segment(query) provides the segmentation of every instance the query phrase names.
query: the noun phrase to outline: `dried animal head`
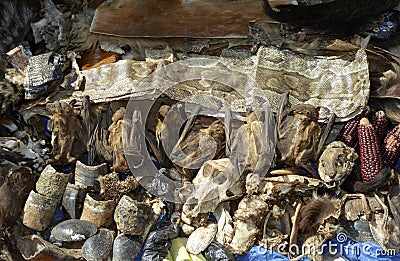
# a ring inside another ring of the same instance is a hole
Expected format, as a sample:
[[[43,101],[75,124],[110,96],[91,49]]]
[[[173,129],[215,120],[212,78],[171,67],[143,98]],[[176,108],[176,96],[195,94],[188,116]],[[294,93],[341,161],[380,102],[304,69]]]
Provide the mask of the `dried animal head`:
[[[237,131],[233,132],[233,138],[231,137],[231,141],[230,156],[238,166],[240,172],[248,173],[251,172],[264,176],[270,167],[275,153],[276,137],[276,126],[271,107],[266,107],[263,111],[250,113],[246,118],[246,124],[242,125]]]
[[[318,172],[322,180],[330,183],[331,181],[333,186],[341,184],[344,180],[351,172],[356,161],[358,156],[354,149],[349,147],[342,142],[338,141],[334,141],[328,145],[322,154],[319,160]]]
[[[124,124],[127,124],[124,118],[125,113],[125,109],[126,108],[122,107],[116,111],[112,117],[113,122],[108,129],[110,133],[109,138],[109,143],[112,148],[113,154],[113,163],[112,170],[119,172],[124,173],[129,171],[129,166],[124,155],[123,138],[123,132]]]
[[[278,136],[278,148],[282,155],[282,160],[286,162],[295,162],[295,158],[290,158],[290,156],[298,156],[294,154],[296,150],[301,151],[307,148],[311,148],[311,153],[315,153],[317,148],[317,142],[321,133],[321,129],[318,123],[318,110],[311,105],[305,104],[300,105],[295,105],[282,115],[282,119],[279,123]],[[315,155],[309,155],[311,160]],[[303,147],[294,147],[301,145]]]
[[[172,150],[169,156],[178,170],[179,170],[191,179],[193,174],[203,165],[205,161],[217,158],[221,155],[223,146],[225,141],[225,134],[224,125],[219,121],[215,121],[209,124],[210,118],[208,117],[197,117],[192,124],[188,123],[186,125],[182,135]]]
[[[322,146],[325,142],[327,135],[322,135],[323,138],[320,141],[321,128],[318,122],[319,116],[318,109],[311,105],[307,104],[299,104],[292,106],[288,106],[289,100],[289,92],[284,93],[284,94],[279,107],[278,116],[278,142],[277,146],[283,162],[289,165],[302,168],[315,176],[314,172],[309,165],[309,161],[316,161],[320,153]],[[334,119],[334,115],[332,115],[324,132],[324,134],[330,133],[329,132],[333,125]]]
[[[78,112],[74,110],[74,107],[70,104],[63,102],[57,102],[51,105],[48,104],[47,108],[52,112],[52,118],[47,128],[52,131],[52,136],[51,143],[53,147],[53,159],[49,160],[50,163],[54,163],[61,164],[70,163],[81,157],[86,150],[86,146],[82,146],[86,140],[86,134],[83,127],[83,124]]]
[[[213,212],[217,207],[220,202],[235,199],[243,195],[244,191],[244,184],[235,173],[234,168],[229,159],[226,158],[222,159],[208,161],[202,166],[197,175],[193,180],[193,184],[195,188],[191,195],[188,199],[183,208],[184,213],[189,216],[195,217],[200,213],[204,213]]]

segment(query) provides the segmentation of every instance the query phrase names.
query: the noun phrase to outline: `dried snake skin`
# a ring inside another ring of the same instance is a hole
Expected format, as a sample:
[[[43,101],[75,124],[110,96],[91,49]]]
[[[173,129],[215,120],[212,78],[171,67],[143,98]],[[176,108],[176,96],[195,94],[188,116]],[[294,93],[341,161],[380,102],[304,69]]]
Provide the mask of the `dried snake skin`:
[[[331,112],[335,113],[337,117],[343,119],[361,112],[360,109],[366,107],[370,84],[369,77],[367,59],[367,55],[363,50],[359,50],[355,53],[337,59],[306,56],[307,55],[297,54],[287,50],[280,51],[275,48],[261,48],[258,55],[258,64],[257,68],[256,81],[265,92],[272,106],[275,107],[278,102],[281,98],[280,94],[287,90],[290,92],[289,102],[293,104],[306,103],[320,108],[320,118],[327,118]]]
[[[49,52],[47,53],[31,57],[29,60],[27,75],[27,83],[25,97],[26,99],[30,99],[35,98],[46,91],[49,83],[55,80],[59,80],[63,78],[62,69],[64,61],[64,57],[58,54]]]
[[[153,99],[163,93],[176,100],[198,104],[213,110],[224,111],[227,104],[233,111],[246,112],[246,106],[258,107],[266,102],[270,103],[273,109],[277,110],[281,94],[286,91],[290,92],[290,100],[291,104],[307,103],[320,108],[320,120],[327,119],[332,112],[336,114],[339,121],[345,121],[355,116],[366,106],[370,87],[367,57],[364,50],[359,50],[340,57],[316,57],[298,54],[288,50],[283,50],[273,47],[262,47],[255,56],[240,59],[224,58],[192,58],[164,65],[149,62],[122,60],[116,63],[103,66],[82,72],[87,80],[84,92],[74,92],[72,97],[78,99],[84,95],[89,95],[91,100],[95,102],[103,102],[126,98],[145,99]]]

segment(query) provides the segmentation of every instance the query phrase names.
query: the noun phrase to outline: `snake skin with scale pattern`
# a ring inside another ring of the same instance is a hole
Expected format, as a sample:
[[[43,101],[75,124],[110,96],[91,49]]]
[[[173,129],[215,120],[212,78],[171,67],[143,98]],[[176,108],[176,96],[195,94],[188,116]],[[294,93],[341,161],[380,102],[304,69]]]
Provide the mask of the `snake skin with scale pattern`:
[[[291,104],[307,103],[320,108],[320,120],[326,120],[332,112],[336,114],[339,121],[345,121],[360,113],[367,104],[370,84],[366,51],[361,49],[339,57],[314,57],[272,47],[261,47],[256,55],[240,58],[191,58],[166,65],[161,62],[150,62],[126,60],[89,70],[83,71],[86,80],[85,91],[73,92],[73,98],[80,98],[87,94],[93,102],[103,102],[121,99],[154,99],[163,93],[176,100],[187,102],[192,102],[217,111],[224,111],[227,103],[233,111],[245,112],[248,106],[256,107],[268,101],[273,109],[277,109],[282,92],[290,91],[290,100]]]

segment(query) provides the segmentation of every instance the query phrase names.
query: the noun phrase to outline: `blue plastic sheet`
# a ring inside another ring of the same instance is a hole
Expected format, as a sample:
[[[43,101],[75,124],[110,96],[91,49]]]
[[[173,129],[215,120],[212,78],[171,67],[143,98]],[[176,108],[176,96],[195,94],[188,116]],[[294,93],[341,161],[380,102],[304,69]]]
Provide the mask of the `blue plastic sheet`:
[[[62,201],[60,201],[59,205],[56,210],[54,215],[53,218],[52,222],[54,223],[58,223],[64,221],[66,219],[64,214],[60,207],[62,203]]]
[[[287,257],[276,252],[271,251],[259,246],[256,245],[251,248],[249,252],[243,255],[235,255],[237,261],[263,261],[267,260],[280,261],[290,261]],[[306,257],[305,257],[299,260],[303,261],[312,261]]]
[[[352,261],[372,261],[376,260],[385,261],[400,261],[400,254],[396,255],[385,250],[377,243],[371,242],[359,243],[353,240],[347,238],[343,241],[336,238],[326,242],[323,249],[324,254],[330,253],[332,255],[338,254],[347,260]],[[262,261],[266,260],[281,261],[290,261],[287,257],[276,252],[270,251],[262,247],[254,245],[251,249],[247,254],[241,255],[235,255],[237,261]],[[305,257],[301,261],[306,261],[311,260]]]
[[[400,159],[399,159],[396,164],[394,168],[398,173],[400,170]]]
[[[51,137],[51,133],[48,129],[47,127],[48,125],[49,118],[48,118],[44,116],[42,116],[43,125],[44,133],[47,137]]]

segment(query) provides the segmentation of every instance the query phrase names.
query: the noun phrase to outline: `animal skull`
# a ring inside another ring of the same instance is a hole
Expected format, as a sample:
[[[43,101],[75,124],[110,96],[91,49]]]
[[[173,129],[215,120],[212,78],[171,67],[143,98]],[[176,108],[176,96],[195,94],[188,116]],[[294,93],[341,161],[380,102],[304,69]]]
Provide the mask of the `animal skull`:
[[[195,217],[199,214],[213,212],[217,207],[220,202],[236,199],[243,195],[245,189],[243,183],[239,178],[239,174],[236,174],[234,167],[228,158],[221,159],[208,161],[202,166],[197,175],[193,180],[194,190],[184,205],[183,210],[184,214],[190,217]]]

